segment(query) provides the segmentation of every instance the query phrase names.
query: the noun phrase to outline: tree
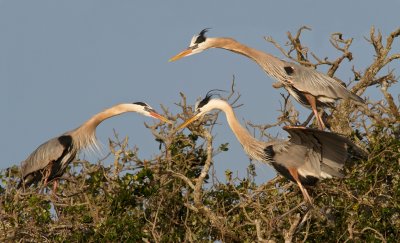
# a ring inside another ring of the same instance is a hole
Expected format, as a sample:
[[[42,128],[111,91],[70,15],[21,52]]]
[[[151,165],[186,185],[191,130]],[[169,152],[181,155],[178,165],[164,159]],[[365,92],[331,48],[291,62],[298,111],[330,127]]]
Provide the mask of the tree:
[[[260,185],[254,183],[255,169],[251,164],[248,168],[248,175],[243,178],[234,177],[230,171],[226,171],[226,183],[220,182],[210,170],[216,153],[230,152],[228,144],[214,144],[210,130],[218,118],[218,113],[205,117],[200,126],[192,126],[189,136],[167,124],[148,126],[159,144],[160,152],[155,158],[146,160],[138,157],[137,148],[130,148],[128,138],[120,139],[117,133],[109,144],[110,154],[114,159],[113,165],[105,166],[102,161],[95,163],[77,159],[63,178],[56,195],[49,193],[38,193],[38,188],[30,188],[24,192],[16,189],[19,175],[18,166],[1,171],[0,202],[0,241],[87,241],[92,242],[103,241],[130,242],[134,241],[155,242],[241,241],[250,242],[313,241],[320,242],[343,241],[396,241],[400,236],[400,128],[399,97],[393,86],[398,79],[389,65],[399,61],[400,53],[391,53],[392,46],[400,34],[400,29],[395,30],[383,40],[382,34],[371,27],[369,41],[374,49],[374,60],[364,71],[358,71],[353,66],[352,91],[360,95],[366,90],[378,87],[384,98],[380,100],[367,100],[367,106],[357,106],[342,101],[327,117],[331,130],[346,135],[370,154],[363,161],[354,157],[346,167],[346,177],[341,180],[322,181],[309,192],[314,199],[314,207],[307,207],[297,186],[280,176]],[[300,39],[301,35],[309,27],[301,27],[295,35],[288,33],[288,50],[284,49],[270,37],[265,39],[277,47],[288,59],[310,67],[328,65],[328,75],[333,76],[344,60],[353,61],[353,56],[350,50],[352,39],[345,39],[342,33],[332,33],[330,41],[340,54],[335,60],[320,58],[303,45]],[[299,124],[298,113],[284,95],[282,111],[275,124],[257,125],[249,123],[262,137],[268,136],[268,129],[274,126]],[[188,118],[193,112],[192,107],[187,105],[185,96],[181,93],[181,114],[172,115],[164,108],[165,114],[177,121]],[[236,106],[240,96],[232,87],[232,92],[225,98]]]

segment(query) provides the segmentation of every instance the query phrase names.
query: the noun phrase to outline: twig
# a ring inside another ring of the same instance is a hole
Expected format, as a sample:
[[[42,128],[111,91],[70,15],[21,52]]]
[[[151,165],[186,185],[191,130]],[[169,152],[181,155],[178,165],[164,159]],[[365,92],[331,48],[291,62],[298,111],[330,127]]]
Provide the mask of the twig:
[[[297,229],[297,227],[299,223],[301,218],[299,213],[295,215],[294,216],[289,224],[291,225],[289,229],[290,230],[284,230],[284,235],[285,243],[291,243],[293,239],[295,233]]]
[[[193,189],[195,189],[195,187],[193,183],[192,183],[190,179],[185,176],[184,175],[177,172],[175,172],[169,169],[165,170],[169,173],[170,173],[174,176],[181,179]]]

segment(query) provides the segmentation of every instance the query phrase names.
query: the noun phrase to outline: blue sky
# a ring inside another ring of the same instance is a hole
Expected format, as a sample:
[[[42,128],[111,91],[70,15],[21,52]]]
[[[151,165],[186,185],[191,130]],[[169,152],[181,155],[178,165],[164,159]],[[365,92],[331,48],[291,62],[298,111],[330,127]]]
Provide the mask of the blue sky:
[[[179,91],[185,93],[189,102],[193,104],[210,89],[229,89],[232,76],[236,76],[236,88],[242,95],[241,101],[244,105],[236,111],[239,120],[261,124],[275,121],[280,104],[280,94],[285,90],[276,90],[271,87],[272,80],[256,65],[245,57],[222,50],[212,50],[171,63],[167,60],[186,47],[194,34],[207,27],[212,28],[208,35],[233,37],[239,41],[282,58],[281,54],[270,44],[264,40],[263,36],[271,36],[281,44],[286,43],[286,31],[295,31],[305,24],[313,29],[304,33],[302,42],[321,57],[335,57],[339,54],[330,46],[329,37],[332,32],[342,32],[344,36],[354,38],[352,49],[354,61],[346,64],[336,73],[339,78],[347,82],[352,77],[350,71],[352,66],[363,71],[373,59],[373,51],[364,38],[373,24],[385,36],[399,26],[400,1],[297,1],[254,1],[250,4],[239,1],[99,1],[46,1],[42,0],[30,1],[0,0],[0,105],[2,114],[0,121],[0,145],[1,151],[0,168],[6,168],[23,160],[39,145],[49,139],[78,126],[92,115],[115,104],[139,101],[145,101],[158,111],[161,103],[175,113],[181,111],[173,104],[180,101]],[[140,147],[139,156],[146,158],[158,153],[158,146],[149,130],[144,128],[143,122],[153,123],[151,119],[134,114],[126,114],[104,122],[97,128],[98,139],[107,145],[107,137],[113,137],[113,128],[119,133],[120,137],[129,136],[131,145]],[[230,151],[217,156],[214,161],[217,174],[223,175],[226,168],[245,176],[249,160],[227,126],[225,119],[220,119],[221,124],[213,130],[219,143],[230,142]],[[276,173],[267,166],[257,165],[258,181],[262,182]],[[376,99],[382,96],[371,88],[366,94]],[[287,133],[276,130],[281,138],[285,138]],[[392,68],[398,68],[398,60]],[[308,115],[309,111],[301,110]]]

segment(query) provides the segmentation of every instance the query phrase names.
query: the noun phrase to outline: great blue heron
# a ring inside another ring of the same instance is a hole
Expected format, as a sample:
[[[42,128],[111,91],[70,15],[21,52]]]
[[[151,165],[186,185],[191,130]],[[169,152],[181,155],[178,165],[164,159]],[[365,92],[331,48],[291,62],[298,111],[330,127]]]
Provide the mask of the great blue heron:
[[[98,125],[105,120],[111,117],[119,115],[128,112],[136,112],[141,114],[159,119],[165,122],[169,122],[169,120],[156,112],[147,104],[143,102],[137,102],[135,103],[119,104],[105,110],[95,115],[88,120],[76,129],[67,132],[57,137],[51,139],[41,145],[34,151],[30,155],[26,160],[21,163],[21,169],[22,179],[20,185],[29,186],[34,183],[37,183],[44,178],[44,186],[49,182],[62,176],[69,163],[73,161],[79,151],[86,148],[98,148],[96,136],[95,132]],[[55,192],[57,185],[57,180],[55,180],[53,190]]]
[[[208,29],[204,29],[197,35],[193,37],[188,48],[170,59],[169,61],[174,61],[183,57],[199,53],[210,48],[219,48],[224,49],[246,56],[254,61],[269,75],[279,81],[272,86],[276,88],[284,87],[295,100],[306,107],[312,109],[316,117],[320,129],[322,130],[326,127],[321,116],[318,112],[318,107],[333,107],[336,100],[343,99],[351,99],[360,103],[364,103],[363,99],[348,90],[336,80],[314,69],[279,59],[272,55],[247,46],[231,38],[219,37],[221,38],[211,38],[204,36]]]
[[[287,126],[282,128],[292,136],[287,140],[261,141],[254,138],[238,121],[231,106],[226,101],[219,99],[211,99],[212,95],[208,95],[195,106],[195,115],[187,120],[177,128],[178,130],[183,128],[212,110],[216,109],[221,110],[225,113],[228,124],[245,151],[252,159],[270,164],[280,173],[288,179],[298,184],[303,195],[306,201],[312,204],[311,198],[303,186],[314,186],[320,178],[343,177],[341,171],[348,156],[348,146],[362,155],[364,152],[348,139],[337,134],[310,128]]]

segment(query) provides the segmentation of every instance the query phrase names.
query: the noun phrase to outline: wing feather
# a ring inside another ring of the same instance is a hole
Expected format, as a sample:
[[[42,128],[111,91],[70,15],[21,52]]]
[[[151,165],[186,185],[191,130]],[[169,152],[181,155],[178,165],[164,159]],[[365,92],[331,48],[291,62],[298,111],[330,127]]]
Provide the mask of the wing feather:
[[[303,174],[304,176],[309,175],[316,175],[319,177],[327,177],[334,176],[341,177],[342,175],[341,171],[348,157],[348,148],[351,147],[358,151],[362,151],[350,140],[338,134],[319,130],[301,127],[283,127],[291,136],[289,141],[295,145],[290,147],[302,146],[307,148],[306,154],[302,161],[303,162],[298,162],[299,173]]]
[[[364,103],[364,101],[358,96],[351,92],[344,86],[338,81],[333,78],[314,69],[292,63],[287,63],[287,65],[292,67],[293,71],[291,73],[288,77],[294,87],[300,91],[309,93],[314,96],[321,99],[326,98],[335,100],[342,99],[350,99],[354,100],[358,102]]]
[[[60,160],[63,156],[65,151],[71,149],[72,145],[72,138],[66,139],[66,136],[62,136],[53,138],[42,144],[34,151],[33,151],[25,161],[21,162],[21,170],[22,178],[24,178],[28,175],[37,171],[43,169],[52,162]]]

